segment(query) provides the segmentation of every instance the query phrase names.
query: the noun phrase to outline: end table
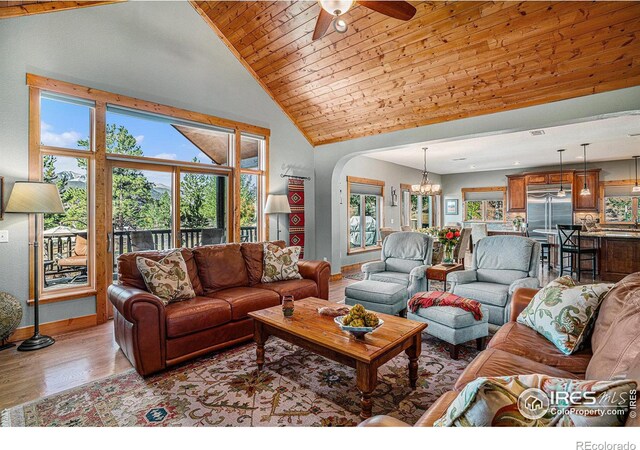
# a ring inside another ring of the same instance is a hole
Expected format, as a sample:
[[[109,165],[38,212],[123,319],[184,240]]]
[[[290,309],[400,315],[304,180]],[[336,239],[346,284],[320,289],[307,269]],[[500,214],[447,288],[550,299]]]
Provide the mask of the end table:
[[[447,287],[447,275],[452,272],[464,270],[464,265],[459,263],[448,265],[438,264],[427,268],[426,273],[427,280],[439,281],[443,282],[443,291],[446,291]]]

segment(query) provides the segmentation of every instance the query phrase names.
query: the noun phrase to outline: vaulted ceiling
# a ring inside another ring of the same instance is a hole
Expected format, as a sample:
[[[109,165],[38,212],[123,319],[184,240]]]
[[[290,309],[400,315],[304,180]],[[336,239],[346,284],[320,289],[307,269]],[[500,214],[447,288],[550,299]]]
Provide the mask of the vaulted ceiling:
[[[40,0],[29,0],[25,1],[0,1],[0,19],[52,12],[109,4],[125,1],[126,0],[94,1],[62,1]]]
[[[640,2],[411,2],[417,9],[416,17],[406,23],[355,5],[345,16],[350,28],[344,35],[331,31],[318,41],[312,41],[312,34],[320,8],[317,2],[191,2],[194,7],[294,122],[314,146],[456,119],[546,103],[640,84]]]

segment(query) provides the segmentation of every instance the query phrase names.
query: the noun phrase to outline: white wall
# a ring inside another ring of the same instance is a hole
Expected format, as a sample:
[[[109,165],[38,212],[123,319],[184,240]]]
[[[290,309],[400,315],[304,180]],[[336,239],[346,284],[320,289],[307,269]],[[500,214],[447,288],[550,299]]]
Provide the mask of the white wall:
[[[340,262],[341,266],[349,265],[367,261],[379,259],[380,251],[347,255],[347,245],[348,199],[346,198],[347,176],[353,176],[385,181],[384,194],[383,224],[379,226],[389,227],[400,230],[401,221],[401,210],[400,205],[401,199],[400,184],[415,184],[419,182],[422,174],[421,170],[395,164],[363,156],[358,156],[348,161],[344,167],[340,179],[340,186],[342,190],[342,202],[340,206],[340,228],[339,241],[341,255]],[[391,189],[392,185],[396,190],[398,197],[398,206],[391,206]],[[436,183],[440,183],[440,176],[436,174],[430,174],[430,178]]]
[[[286,192],[286,180],[278,176],[290,164],[295,175],[313,176],[313,149],[291,122],[219,39],[188,2],[128,2],[117,4],[10,19],[0,20],[0,162],[0,175],[5,177],[5,202],[15,180],[27,179],[28,141],[28,90],[24,80],[27,72],[186,109],[271,128],[270,191],[276,193]],[[0,291],[6,291],[26,302],[28,281],[27,216],[6,214],[0,228],[10,230],[10,243],[0,245]],[[42,305],[42,322],[95,313],[94,298]],[[306,257],[314,257],[315,204],[314,181],[306,183]],[[26,308],[22,326],[32,323],[32,308]],[[271,238],[275,238],[275,218],[271,218]]]
[[[559,171],[559,166],[551,166],[512,170],[505,170],[478,172],[471,172],[455,174],[442,175],[443,191],[443,206],[444,204],[444,199],[459,199],[459,215],[444,215],[444,222],[457,222],[462,221],[462,217],[463,211],[461,193],[462,188],[482,187],[495,186],[507,186],[507,180],[506,176],[516,174],[541,170],[544,171]],[[634,178],[635,174],[633,161],[629,160],[618,161],[596,162],[586,164],[588,169],[601,168],[600,177],[601,181],[628,179]],[[566,169],[582,170],[583,166],[579,165],[565,165]]]

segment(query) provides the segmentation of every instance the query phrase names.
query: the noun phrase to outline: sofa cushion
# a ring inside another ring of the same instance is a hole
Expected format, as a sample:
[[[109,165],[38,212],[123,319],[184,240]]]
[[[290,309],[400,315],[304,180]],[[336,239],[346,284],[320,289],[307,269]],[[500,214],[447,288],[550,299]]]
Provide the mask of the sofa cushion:
[[[232,320],[240,320],[247,317],[248,312],[269,308],[280,304],[280,296],[276,293],[272,291],[263,289],[258,289],[254,287],[236,287],[215,292],[210,295],[214,298],[223,300],[229,304],[231,309]]]
[[[147,290],[144,280],[136,264],[136,257],[141,256],[156,261],[160,260],[176,249],[161,251],[152,251],[132,252],[123,254],[118,257],[118,279],[121,284],[144,290]],[[198,268],[192,250],[185,248],[181,248],[181,253],[185,261],[193,289],[196,295],[203,295],[203,289],[198,274]]]
[[[572,279],[568,276],[563,276],[551,282],[537,293],[529,304],[518,316],[517,321],[533,329],[551,341],[562,353],[569,355],[581,348],[583,342],[587,341],[601,301],[613,285],[609,284],[593,284],[576,286]]]
[[[456,382],[454,388],[459,391],[463,389],[468,383],[480,377],[488,377],[533,374],[542,374],[560,378],[569,378],[578,379],[578,376],[570,372],[542,364],[521,356],[516,355],[500,350],[494,348],[490,348],[480,353],[465,369]]]
[[[186,301],[168,304],[165,308],[166,322],[166,330],[168,338],[173,338],[189,334],[221,325],[231,321],[231,307],[227,301],[208,297],[199,296]]]
[[[454,306],[432,306],[425,308],[420,307],[414,314],[419,317],[441,324],[449,328],[458,329],[464,328],[488,322],[489,311],[485,307],[481,306],[482,318],[478,320],[475,319],[473,313]]]
[[[198,269],[198,273],[205,295],[224,289],[242,286],[248,286],[248,277],[243,256],[240,250],[240,244],[232,243],[206,246],[193,248],[193,251]]]
[[[385,260],[386,270],[390,272],[398,272],[408,274],[415,268],[425,264],[423,260],[413,260],[390,257]]]
[[[640,271],[627,276],[616,284],[607,294],[602,301],[599,312],[593,331],[591,339],[591,346],[594,352],[605,342],[604,338],[613,322],[617,319],[621,311],[630,300],[640,298]]]
[[[626,377],[635,361],[640,354],[640,290],[636,290],[633,294],[627,295],[626,302],[602,338],[598,347],[595,351],[585,373],[589,379],[611,379],[615,377]]]
[[[261,282],[265,283],[288,280],[301,279],[302,277],[299,272],[298,262],[302,248],[299,246],[294,246],[282,248],[270,243],[264,243],[264,264]]]
[[[631,406],[630,398],[637,385],[632,380],[604,381],[590,381],[560,378],[536,374],[527,374],[476,379],[465,386],[443,416],[433,426],[469,426],[473,427],[494,426],[541,426],[546,427],[623,426]],[[596,404],[601,406],[598,410],[583,400],[586,393],[593,393]],[[549,401],[554,398],[553,393],[576,394],[567,400]],[[540,417],[525,417],[526,406],[538,406],[527,412]],[[608,406],[615,407],[615,415],[604,409]],[[535,388],[533,393],[527,391]],[[550,404],[544,405],[543,400]]]
[[[507,285],[482,282],[475,282],[471,283],[455,285],[453,293],[457,295],[479,301],[479,302],[491,305],[503,307],[507,304],[509,286]]]
[[[188,275],[186,264],[179,250],[175,250],[160,260],[156,261],[140,256],[136,257],[136,264],[145,282],[148,291],[157,296],[166,305],[170,303],[186,300],[196,296]]]
[[[371,280],[389,283],[394,283],[399,284],[405,286],[409,286],[409,275],[408,273],[388,271],[372,273],[369,278]]]
[[[517,280],[528,277],[528,272],[516,270],[502,269],[478,269],[476,272],[477,280],[481,282],[494,283],[499,284],[510,285]]]
[[[241,243],[241,252],[244,259],[250,286],[261,283],[261,279],[263,274],[264,254],[264,242],[260,242],[256,243]],[[284,241],[274,241],[271,243],[283,249],[286,245]]]
[[[488,345],[489,348],[493,348],[530,359],[536,362],[571,372],[580,377],[584,377],[586,369],[592,356],[591,349],[585,349],[577,352],[571,355],[565,355],[557,349],[555,345],[534,330],[522,324],[514,322],[509,322],[500,328],[491,339]]]
[[[271,283],[263,283],[253,286],[256,288],[273,291],[280,297],[287,295],[292,295],[296,301],[297,300],[309,297],[318,297],[318,286],[313,280],[307,279],[301,279],[297,280],[293,280],[279,281]]]
[[[475,255],[473,268],[478,269],[513,270],[529,273],[532,255],[535,243],[532,239],[515,236],[493,236],[480,240],[476,245],[474,252]]]

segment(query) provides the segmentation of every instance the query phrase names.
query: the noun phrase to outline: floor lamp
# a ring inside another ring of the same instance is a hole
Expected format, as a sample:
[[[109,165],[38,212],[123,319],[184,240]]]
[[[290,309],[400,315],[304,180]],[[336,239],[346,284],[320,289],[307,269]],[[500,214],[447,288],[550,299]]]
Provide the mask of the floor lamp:
[[[42,213],[64,213],[64,209],[56,184],[40,182],[24,182],[18,181],[14,185],[5,210],[8,213],[19,213],[34,214],[35,232],[33,246],[34,280],[34,336],[22,342],[18,349],[20,351],[29,351],[36,350],[50,346],[55,342],[53,338],[39,334],[39,286],[40,258],[38,236],[38,215]]]
[[[291,211],[287,195],[285,194],[269,194],[266,202],[265,209],[265,214],[277,214],[277,239],[280,240],[280,236],[279,217],[280,214],[290,214]]]

